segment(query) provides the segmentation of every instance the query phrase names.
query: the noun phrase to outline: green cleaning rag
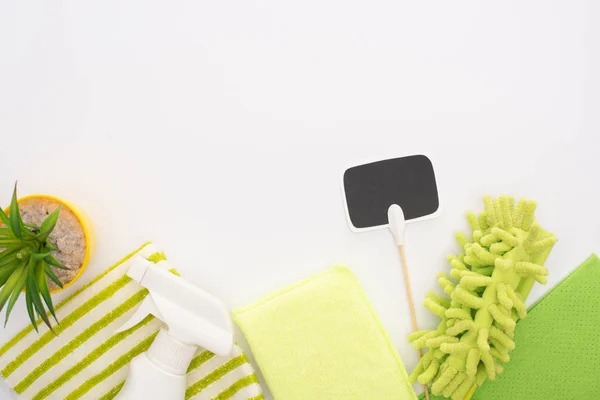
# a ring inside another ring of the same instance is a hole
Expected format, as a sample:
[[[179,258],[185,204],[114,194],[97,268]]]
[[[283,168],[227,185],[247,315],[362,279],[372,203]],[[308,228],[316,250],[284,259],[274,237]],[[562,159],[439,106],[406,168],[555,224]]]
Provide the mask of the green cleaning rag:
[[[276,400],[411,400],[416,399],[401,360],[356,278],[347,267],[334,267],[245,308],[234,310],[234,319],[243,332],[272,393]]]
[[[29,326],[0,348],[0,373],[9,385],[22,399],[35,400],[49,399],[58,400],[74,400],[78,399],[101,400],[112,400],[121,388],[128,373],[128,364],[131,359],[147,350],[163,323],[150,316],[131,329],[115,334],[114,332],[128,320],[149,292],[125,275],[129,266],[128,260],[136,253],[156,263],[166,257],[149,243],[131,254],[78,290],[55,308],[60,324],[55,326],[56,336],[44,325],[39,323],[39,335]],[[185,399],[252,400],[264,399],[255,373],[245,356],[237,346],[232,357],[219,357],[203,349],[199,349],[188,370],[188,386]]]
[[[530,307],[527,318],[518,322],[514,340],[517,347],[510,353],[511,361],[504,366],[504,372],[493,381],[486,381],[473,395],[472,400],[501,400],[512,399],[543,400],[594,400],[600,397],[600,260],[595,254],[591,257],[538,301]],[[446,398],[431,395],[431,400],[447,400]]]

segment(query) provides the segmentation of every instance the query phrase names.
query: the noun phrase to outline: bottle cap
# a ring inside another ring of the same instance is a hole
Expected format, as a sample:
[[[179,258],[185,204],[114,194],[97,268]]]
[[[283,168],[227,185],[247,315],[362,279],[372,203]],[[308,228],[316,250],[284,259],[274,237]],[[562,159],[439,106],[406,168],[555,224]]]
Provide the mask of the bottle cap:
[[[186,344],[170,336],[166,329],[161,329],[158,333],[153,343],[147,351],[147,358],[160,369],[166,372],[176,375],[185,375],[190,364],[198,348],[196,345],[192,345]]]

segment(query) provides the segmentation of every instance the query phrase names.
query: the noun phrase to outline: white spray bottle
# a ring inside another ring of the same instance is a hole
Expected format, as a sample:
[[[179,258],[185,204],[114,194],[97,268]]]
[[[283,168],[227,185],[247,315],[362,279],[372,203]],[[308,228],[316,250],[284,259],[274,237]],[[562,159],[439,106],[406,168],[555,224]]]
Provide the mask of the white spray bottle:
[[[116,399],[121,400],[184,400],[187,386],[187,370],[199,346],[219,355],[224,356],[231,354],[233,347],[233,339],[231,321],[225,306],[220,300],[171,273],[166,269],[156,266],[167,262],[163,261],[157,264],[138,256],[132,262],[127,275],[149,290],[149,294],[135,313],[118,331],[124,331],[136,325],[150,314],[166,323],[167,327],[160,330],[147,352],[133,359],[131,363],[128,379]]]

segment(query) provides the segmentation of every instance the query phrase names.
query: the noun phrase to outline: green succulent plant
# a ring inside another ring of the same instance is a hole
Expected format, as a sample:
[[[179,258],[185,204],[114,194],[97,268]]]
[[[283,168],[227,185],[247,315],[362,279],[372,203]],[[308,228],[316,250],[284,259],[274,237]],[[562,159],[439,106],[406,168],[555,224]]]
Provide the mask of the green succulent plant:
[[[53,271],[52,266],[62,269],[66,269],[52,254],[57,248],[47,241],[49,236],[56,226],[61,208],[60,206],[44,220],[41,226],[24,223],[21,216],[17,199],[17,185],[15,184],[11,203],[7,215],[0,207],[0,218],[4,226],[0,228],[0,300],[0,312],[6,307],[5,327],[12,310],[21,293],[25,292],[26,307],[32,325],[38,332],[37,316],[52,330],[47,309],[53,317],[58,324],[48,284],[47,277],[62,288],[62,284]]]

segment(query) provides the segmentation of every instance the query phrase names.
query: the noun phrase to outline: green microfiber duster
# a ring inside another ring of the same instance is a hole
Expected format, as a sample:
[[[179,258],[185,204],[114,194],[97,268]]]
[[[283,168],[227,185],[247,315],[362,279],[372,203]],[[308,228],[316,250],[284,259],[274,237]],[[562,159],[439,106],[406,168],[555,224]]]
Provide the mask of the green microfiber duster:
[[[471,239],[461,233],[457,233],[457,240],[465,252],[457,256],[450,255],[448,259],[452,267],[449,276],[444,273],[440,273],[438,281],[448,298],[429,293],[424,303],[427,308],[443,319],[436,330],[422,330],[409,335],[409,340],[416,349],[429,348],[411,376],[411,380],[431,387],[432,393],[458,400],[462,400],[470,394],[488,378],[492,380],[503,370],[499,362],[507,363],[510,359],[509,351],[515,348],[513,339],[516,321],[526,317],[526,307],[524,303],[535,282],[546,283],[547,270],[543,265],[557,239],[554,235],[542,229],[535,219],[534,212],[537,204],[533,201],[521,199],[516,205],[512,196],[501,196],[493,201],[488,195],[483,198],[485,209],[477,218],[474,213],[468,213],[467,218],[472,229]]]

